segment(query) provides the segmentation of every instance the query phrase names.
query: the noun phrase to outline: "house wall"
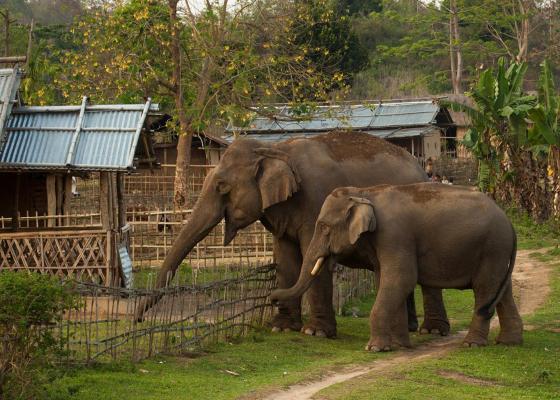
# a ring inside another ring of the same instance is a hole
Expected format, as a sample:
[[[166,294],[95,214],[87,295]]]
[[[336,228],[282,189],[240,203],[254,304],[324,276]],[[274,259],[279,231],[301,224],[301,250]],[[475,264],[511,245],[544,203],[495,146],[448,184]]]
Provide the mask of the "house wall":
[[[18,208],[21,214],[24,215],[28,212],[32,215],[36,212],[40,215],[47,214],[46,174],[27,173],[19,175],[20,177]],[[14,173],[0,173],[0,186],[4,194],[0,198],[0,216],[7,217],[11,217],[13,213],[18,174]]]
[[[423,145],[424,159],[432,158],[434,160],[440,157],[441,151],[441,145],[440,138],[441,136],[439,131],[434,131],[430,133],[423,136]]]
[[[423,154],[422,148],[421,137],[408,137],[404,138],[392,138],[388,139],[389,142],[403,148],[416,157],[421,158]]]
[[[207,146],[203,150],[198,143],[193,143],[191,150],[191,165],[214,165],[218,163],[224,150],[218,147],[211,146]],[[155,145],[154,151],[156,158],[161,165],[176,165],[177,153],[176,144],[166,144],[164,145]],[[144,164],[142,169],[150,169]]]

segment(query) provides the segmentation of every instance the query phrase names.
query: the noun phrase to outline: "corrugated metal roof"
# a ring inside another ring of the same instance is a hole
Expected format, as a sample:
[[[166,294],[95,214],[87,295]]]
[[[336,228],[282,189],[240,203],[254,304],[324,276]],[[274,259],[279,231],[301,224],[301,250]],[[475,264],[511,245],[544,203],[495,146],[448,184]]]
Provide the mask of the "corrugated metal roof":
[[[410,128],[402,128],[396,130],[388,136],[389,139],[400,138],[415,137],[422,136],[426,134],[434,131],[435,127],[431,126],[426,127]]]
[[[264,133],[257,133],[259,134],[251,133],[246,134],[241,132],[238,136],[239,137],[254,139],[265,142],[277,142],[289,139],[296,138],[304,138],[313,137],[322,134],[322,132],[317,131],[313,132],[298,132]],[[235,135],[231,134],[228,134],[222,138],[227,142],[232,143],[235,139]]]
[[[378,109],[375,117],[370,125],[371,128],[382,127],[413,126],[430,124],[435,122],[436,117],[440,109],[440,106],[431,102],[420,102],[416,103],[406,103],[384,104],[380,105]]]
[[[103,105],[88,106],[85,98],[82,106],[24,107],[14,109],[6,124],[5,132],[6,140],[0,155],[0,169],[61,169],[84,170],[125,170],[133,167],[133,160],[141,129],[149,111],[157,111],[158,107],[149,101],[145,104],[129,105]]]
[[[11,110],[16,99],[17,92],[20,84],[22,72],[16,68],[11,69],[0,69],[0,146],[3,141],[2,132],[2,127],[4,126],[5,122],[10,114]]]
[[[380,129],[363,131],[366,133],[384,139],[388,139],[412,137],[422,136],[438,128],[431,126],[424,126],[426,127],[402,128]],[[298,138],[307,138],[317,136],[324,133],[320,131],[315,131],[311,132],[292,132],[270,133],[239,133],[239,137],[255,139],[266,142],[277,142],[289,139]],[[227,142],[232,143],[235,138],[234,134],[227,134],[224,138]]]
[[[392,127],[409,127],[435,124],[437,115],[441,110],[440,106],[432,101],[410,101],[402,102],[374,104],[325,106],[319,107],[301,119],[296,119],[290,109],[285,106],[277,108],[277,112],[274,118],[258,116],[246,127],[238,127],[231,125],[226,128],[226,132],[240,132],[260,134],[266,133],[322,131],[329,131],[337,129],[352,129],[361,130],[380,129]]]

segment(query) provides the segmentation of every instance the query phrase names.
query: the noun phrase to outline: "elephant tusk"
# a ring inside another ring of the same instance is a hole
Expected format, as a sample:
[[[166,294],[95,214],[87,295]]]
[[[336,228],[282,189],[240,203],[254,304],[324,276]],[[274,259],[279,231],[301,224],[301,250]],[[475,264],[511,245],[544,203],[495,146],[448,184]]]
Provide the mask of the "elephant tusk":
[[[312,268],[311,274],[312,276],[316,275],[319,271],[321,267],[324,260],[324,257],[319,257],[321,258],[318,258],[313,269]]]

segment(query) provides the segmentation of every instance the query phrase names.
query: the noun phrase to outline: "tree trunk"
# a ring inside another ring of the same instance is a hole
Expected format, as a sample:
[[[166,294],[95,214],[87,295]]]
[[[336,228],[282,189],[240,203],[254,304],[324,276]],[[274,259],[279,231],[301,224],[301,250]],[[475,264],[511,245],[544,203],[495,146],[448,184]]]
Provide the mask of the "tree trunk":
[[[174,184],[174,205],[176,209],[180,209],[185,208],[187,202],[188,188],[188,168],[190,163],[192,136],[189,127],[190,126],[183,101],[183,91],[181,79],[182,71],[180,42],[177,13],[177,6],[178,0],[168,0],[169,14],[169,24],[172,35],[171,46],[172,63],[173,67],[172,72],[172,83],[175,106],[179,122],[179,133],[178,138],[176,166]]]
[[[2,12],[0,12],[4,20],[4,55],[5,57],[9,56],[10,50],[10,26],[11,22],[13,22],[10,18],[10,13],[8,9],[6,9]]]
[[[177,157],[175,174],[174,185],[174,204],[176,209],[181,209],[185,208],[187,204],[188,188],[188,168],[190,163],[192,136],[191,134],[181,134],[178,139],[177,150]]]
[[[530,4],[524,0],[519,0],[519,13],[521,17],[521,20],[518,26],[516,34],[517,38],[518,49],[518,53],[516,57],[516,61],[521,62],[526,62],[527,60],[529,39],[529,12]]]
[[[462,90],[462,79],[463,65],[462,54],[460,46],[459,21],[456,0],[450,0],[450,10],[449,29],[450,51],[451,77],[453,92],[455,94],[461,94]]]

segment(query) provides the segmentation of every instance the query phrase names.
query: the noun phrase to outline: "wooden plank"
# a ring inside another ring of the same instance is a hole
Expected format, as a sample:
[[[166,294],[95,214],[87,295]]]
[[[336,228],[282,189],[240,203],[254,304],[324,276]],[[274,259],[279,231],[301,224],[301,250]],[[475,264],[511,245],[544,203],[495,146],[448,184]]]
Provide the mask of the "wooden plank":
[[[0,57],[0,63],[5,64],[17,63],[21,62],[23,63],[27,61],[27,57],[25,56],[8,56],[4,57]]]
[[[12,212],[12,218],[11,225],[13,231],[14,231],[18,230],[19,226],[19,201],[20,193],[21,179],[21,175],[17,174],[16,178],[16,182],[14,196],[14,200]]]
[[[119,222],[120,217],[119,216],[119,208],[118,191],[117,172],[110,172],[110,181],[111,185],[110,196],[110,204],[112,211],[112,216],[113,220],[112,222],[112,226],[114,230],[118,230],[121,226]]]
[[[46,179],[47,199],[47,212],[49,217],[57,215],[56,210],[56,175],[49,174]],[[54,217],[48,219],[47,226],[50,227],[54,227],[56,224],[56,220]]]
[[[64,175],[57,175],[56,178],[56,213],[59,217],[55,219],[57,222],[57,226],[63,226],[64,222],[61,217],[63,213],[64,191]]]
[[[68,216],[70,213],[70,204],[72,197],[72,176],[67,174],[64,177],[63,201],[62,208],[62,214],[67,215],[64,224],[69,227],[70,224],[70,217]]]
[[[103,229],[108,230],[112,230],[112,217],[113,211],[110,203],[111,197],[110,173],[106,172],[101,172],[99,179],[99,199],[101,218]]]

